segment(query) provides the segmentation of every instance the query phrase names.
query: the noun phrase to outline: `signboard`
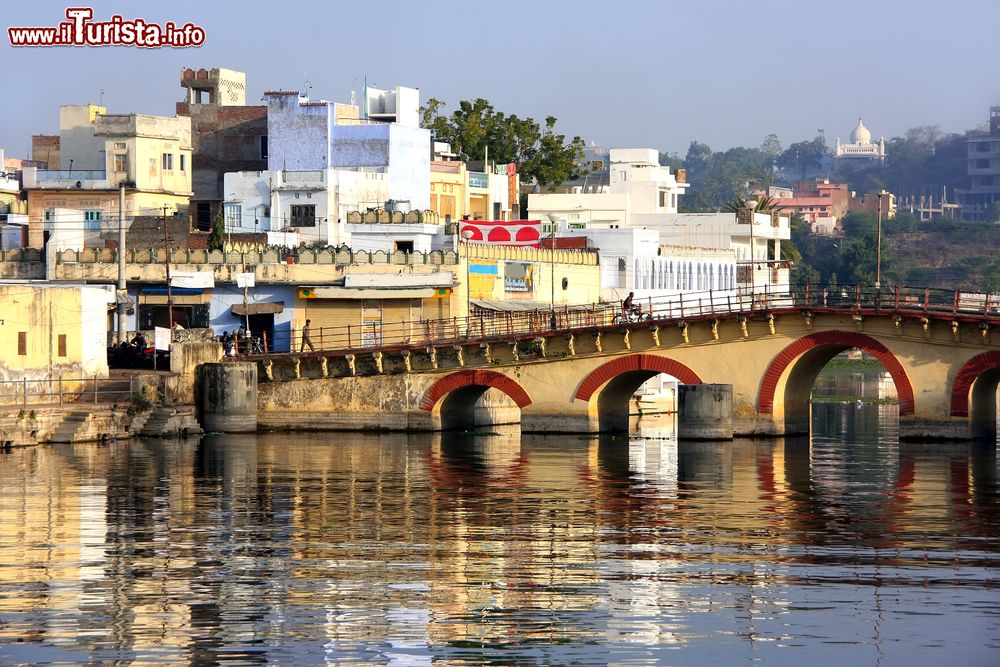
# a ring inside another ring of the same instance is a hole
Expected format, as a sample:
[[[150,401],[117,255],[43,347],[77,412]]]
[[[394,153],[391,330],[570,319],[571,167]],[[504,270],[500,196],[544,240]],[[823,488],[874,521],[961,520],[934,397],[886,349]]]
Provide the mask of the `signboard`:
[[[210,271],[182,271],[176,270],[172,272],[170,283],[171,287],[188,288],[214,288],[214,273]]]
[[[487,299],[494,298],[494,288],[499,276],[498,271],[498,264],[496,260],[469,260],[469,286],[468,286],[470,298],[483,299]]]
[[[157,350],[169,351],[171,340],[171,329],[164,327],[154,327],[154,348]]]
[[[514,210],[515,206],[519,205],[518,197],[519,193],[517,169],[515,163],[510,163],[507,165],[508,191],[508,199],[507,204],[509,209]]]
[[[505,292],[533,292],[533,264],[529,262],[511,262],[509,261],[504,263],[504,288]]]
[[[374,347],[379,344],[381,336],[382,316],[382,311],[381,306],[366,306],[362,308],[361,318],[362,330],[362,347]]]
[[[240,273],[236,275],[237,282],[237,286],[241,288],[247,288],[255,286],[255,273]]]

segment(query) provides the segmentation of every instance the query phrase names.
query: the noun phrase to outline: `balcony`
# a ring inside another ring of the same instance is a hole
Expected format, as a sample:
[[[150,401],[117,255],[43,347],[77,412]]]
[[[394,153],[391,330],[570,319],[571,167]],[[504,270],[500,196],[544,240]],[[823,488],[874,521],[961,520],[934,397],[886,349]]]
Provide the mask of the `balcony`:
[[[24,168],[22,175],[24,189],[50,189],[54,190],[85,189],[98,190],[113,189],[117,186],[108,180],[106,171],[102,170],[42,170],[35,168]]]
[[[485,189],[489,189],[489,179],[487,173],[468,171],[468,182],[470,188]]]

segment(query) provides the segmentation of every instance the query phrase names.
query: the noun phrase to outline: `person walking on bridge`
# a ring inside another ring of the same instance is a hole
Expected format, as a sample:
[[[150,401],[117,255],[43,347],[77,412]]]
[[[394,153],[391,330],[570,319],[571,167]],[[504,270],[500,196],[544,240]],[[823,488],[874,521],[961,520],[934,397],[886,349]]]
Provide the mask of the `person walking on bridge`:
[[[316,351],[310,337],[311,325],[311,320],[307,319],[301,333],[302,334],[300,352],[303,352],[307,344],[310,350],[311,351]]]

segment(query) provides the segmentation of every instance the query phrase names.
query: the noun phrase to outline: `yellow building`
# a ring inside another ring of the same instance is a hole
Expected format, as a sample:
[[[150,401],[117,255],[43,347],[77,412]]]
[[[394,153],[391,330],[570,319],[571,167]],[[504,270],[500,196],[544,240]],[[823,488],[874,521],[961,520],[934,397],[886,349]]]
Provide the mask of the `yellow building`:
[[[168,117],[137,114],[108,114],[104,108],[93,105],[79,105],[60,108],[60,170],[28,168],[23,171],[23,186],[27,193],[29,224],[29,247],[44,247],[46,223],[50,226],[59,223],[51,217],[55,208],[83,210],[87,230],[94,231],[117,225],[120,185],[125,184],[125,217],[186,213],[192,191],[191,168],[191,120],[186,117]]]
[[[36,380],[57,377],[61,374],[68,379],[97,376],[107,377],[106,341],[109,328],[108,307],[115,299],[113,285],[38,284],[30,283],[0,283],[0,363],[0,381]]]
[[[597,252],[572,250],[555,250],[471,243],[461,245],[462,263],[456,310],[465,315],[467,299],[472,312],[534,309],[543,310],[599,302],[601,293],[599,260]]]
[[[430,209],[438,213],[442,220],[459,220],[466,217],[477,220],[508,220],[516,217],[515,210],[519,192],[518,179],[514,165],[489,163],[485,171],[473,171],[465,162],[445,160],[433,160],[431,165]],[[483,162],[472,163],[473,168],[483,168]]]
[[[369,347],[377,344],[404,343],[422,339],[428,332],[421,322],[427,320],[438,323],[429,326],[448,326],[454,316],[461,315],[454,302],[458,279],[455,265],[426,265],[410,267],[401,272],[399,265],[375,266],[359,266],[352,268],[343,280],[343,285],[320,285],[300,287],[297,291],[294,328],[300,332],[306,320],[311,320],[311,340],[318,348],[343,347]]]
[[[430,209],[436,212],[442,220],[459,220],[469,213],[469,206],[467,184],[468,173],[465,163],[456,161],[436,161],[431,161]]]

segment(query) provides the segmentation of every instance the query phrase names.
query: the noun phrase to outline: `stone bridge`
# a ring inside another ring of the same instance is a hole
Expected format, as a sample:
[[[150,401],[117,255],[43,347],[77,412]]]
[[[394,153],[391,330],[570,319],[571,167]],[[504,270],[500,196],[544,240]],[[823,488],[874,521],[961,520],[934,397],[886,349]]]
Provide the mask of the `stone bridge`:
[[[809,431],[811,390],[818,373],[835,355],[854,347],[877,358],[892,377],[898,393],[901,439],[995,438],[1000,356],[1000,300],[997,296],[920,290],[881,292],[857,288],[851,292],[803,292],[751,303],[706,303],[700,296],[696,307],[650,305],[654,318],[624,325],[594,311],[561,312],[553,323],[548,312],[490,331],[479,322],[456,322],[451,336],[370,348],[259,357],[258,417],[261,427],[279,429],[447,429],[518,421],[526,432],[591,433],[627,429],[629,397],[648,379],[663,372],[683,383],[729,384],[733,386],[734,430],[738,435],[798,435]]]

